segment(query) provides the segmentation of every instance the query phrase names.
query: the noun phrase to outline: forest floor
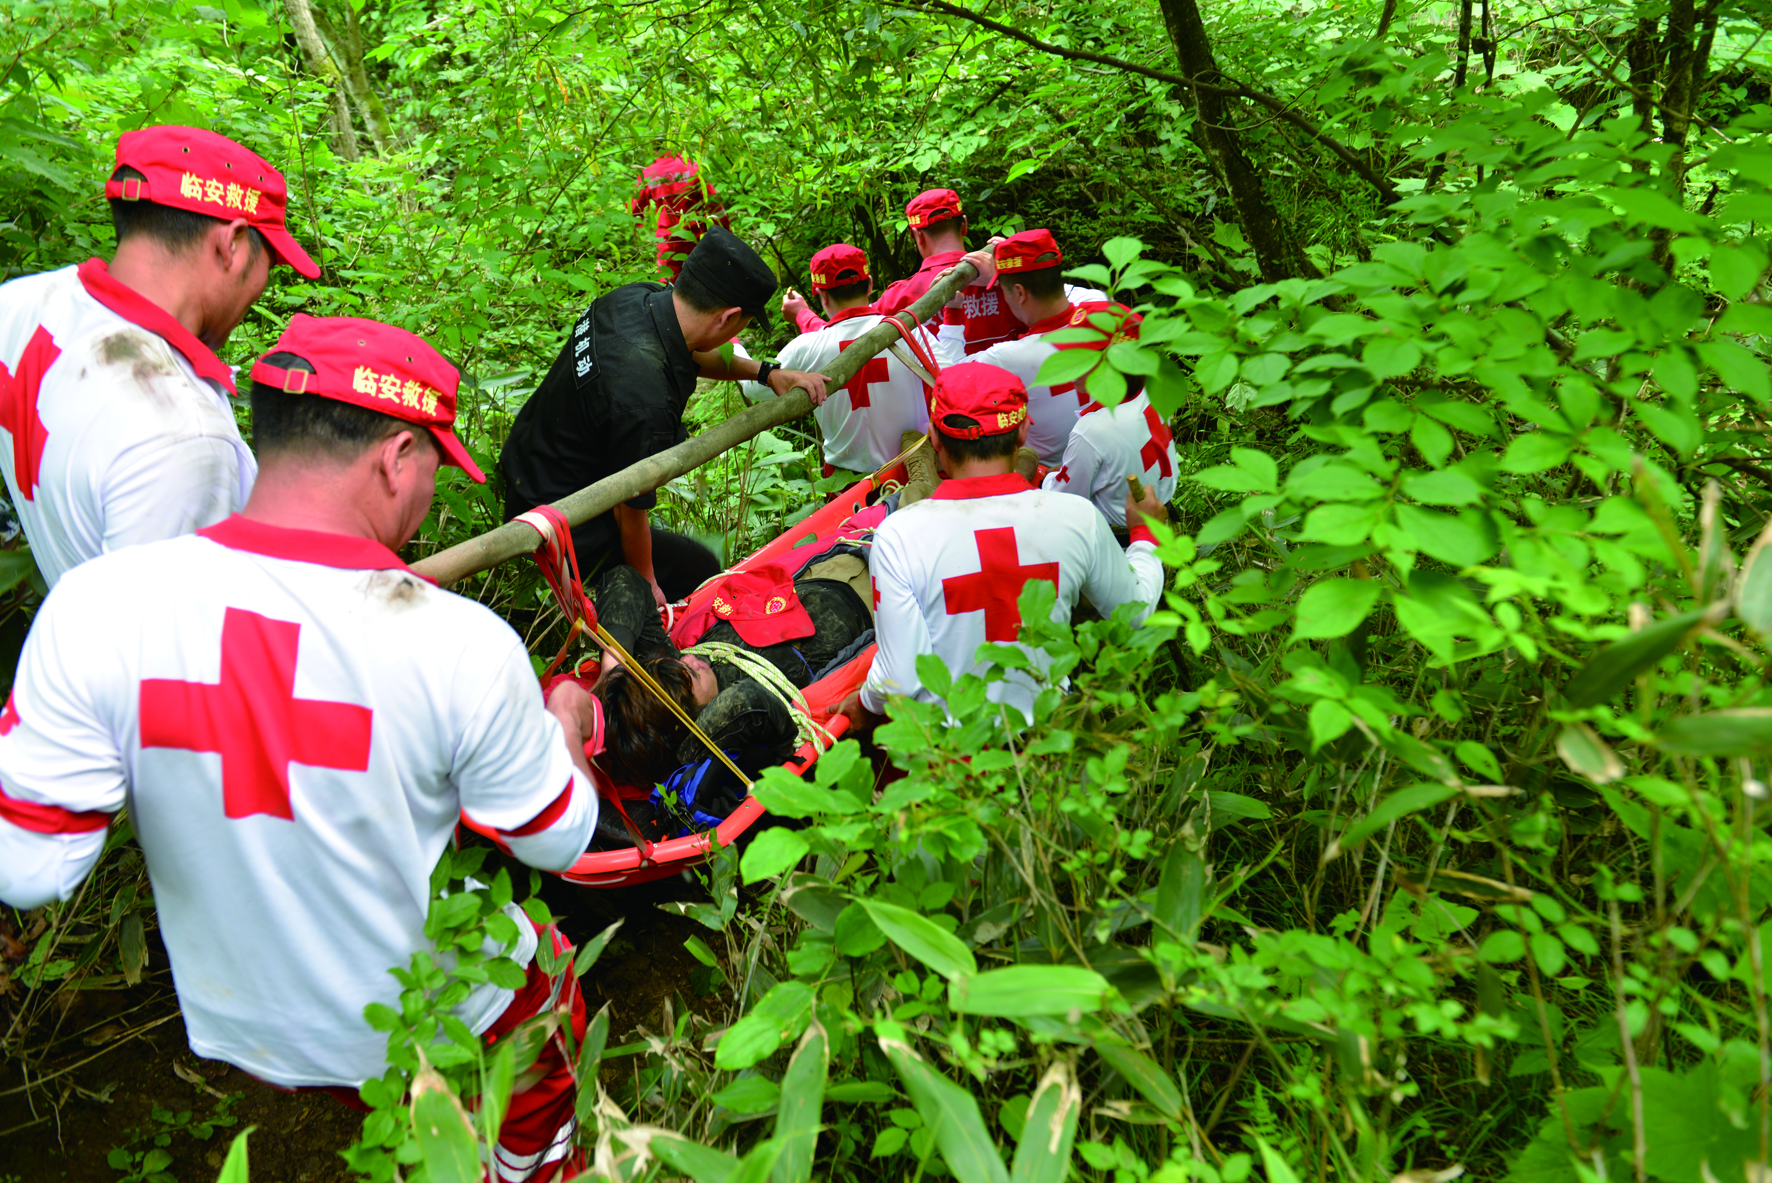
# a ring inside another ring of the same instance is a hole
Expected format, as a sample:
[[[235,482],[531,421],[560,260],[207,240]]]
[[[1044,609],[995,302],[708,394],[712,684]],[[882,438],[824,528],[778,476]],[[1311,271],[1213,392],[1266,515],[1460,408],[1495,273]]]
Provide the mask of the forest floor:
[[[323,1094],[285,1094],[224,1063],[199,1059],[189,1050],[162,948],[152,938],[149,968],[140,985],[129,989],[64,991],[68,1005],[29,1050],[37,1058],[28,1087],[20,1061],[7,1062],[0,1071],[0,1183],[115,1183],[142,1178],[155,1148],[172,1156],[163,1170],[182,1183],[213,1179],[236,1132],[255,1125],[249,1146],[254,1183],[347,1183],[351,1176],[337,1153],[356,1139],[363,1116]],[[611,1045],[642,1025],[656,1029],[660,1006],[669,1000],[678,1015],[694,998],[689,977],[696,964],[683,943],[702,926],[656,906],[670,899],[706,898],[699,885],[678,880],[622,891],[596,891],[549,880],[543,892],[563,932],[578,945],[621,917],[625,925],[582,981],[590,1013],[611,1004]],[[632,1063],[626,1057],[604,1062],[605,1086]],[[217,1115],[234,1118],[232,1125],[210,1124]]]

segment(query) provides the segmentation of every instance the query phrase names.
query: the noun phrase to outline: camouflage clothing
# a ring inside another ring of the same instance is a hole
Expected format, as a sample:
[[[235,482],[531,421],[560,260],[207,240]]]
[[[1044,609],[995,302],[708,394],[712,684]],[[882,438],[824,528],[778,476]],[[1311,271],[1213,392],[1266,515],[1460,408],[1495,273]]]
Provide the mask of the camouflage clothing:
[[[734,645],[764,657],[798,688],[805,688],[873,625],[866,605],[848,584],[829,579],[801,579],[794,588],[816,629],[812,636],[763,648],[746,644],[731,623],[717,621],[701,639]],[[744,752],[761,767],[784,759],[791,752],[795,729],[791,715],[777,697],[741,670],[725,662],[711,662],[720,691],[695,720],[702,730],[725,750]],[[618,566],[605,571],[593,598],[602,626],[632,655],[642,660],[662,652],[678,653],[661,625],[649,583],[632,567]],[[699,740],[688,735],[679,750],[679,758],[690,764],[708,756]]]

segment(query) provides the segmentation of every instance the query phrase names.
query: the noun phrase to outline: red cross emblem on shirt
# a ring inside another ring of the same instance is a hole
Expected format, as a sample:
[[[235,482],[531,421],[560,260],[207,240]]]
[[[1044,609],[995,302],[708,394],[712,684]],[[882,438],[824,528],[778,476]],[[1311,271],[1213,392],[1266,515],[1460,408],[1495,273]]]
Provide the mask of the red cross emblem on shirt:
[[[292,821],[288,767],[292,763],[362,772],[369,764],[372,710],[355,704],[295,698],[293,693],[300,625],[228,607],[222,628],[220,684],[197,683],[163,679],[143,679],[140,692],[141,746],[221,753],[224,815],[233,819],[262,813]]]
[[[1146,471],[1155,466],[1160,468],[1161,476],[1165,478],[1172,476],[1173,469],[1168,453],[1168,447],[1172,439],[1172,434],[1167,425],[1152,406],[1146,405],[1144,416],[1151,433],[1149,441],[1141,448],[1140,456]]]
[[[886,357],[877,355],[864,363],[860,370],[844,387],[850,397],[851,408],[855,411],[871,407],[870,384],[885,383],[891,379]],[[844,341],[839,344],[839,352],[847,349],[854,341]]]
[[[993,642],[1011,642],[1016,639],[1021,623],[1018,597],[1027,582],[1037,579],[1059,584],[1059,564],[1054,562],[1025,566],[1020,564],[1014,526],[974,531],[982,569],[978,572],[942,580],[947,615],[984,610],[986,639]]]
[[[23,500],[32,501],[39,481],[41,460],[48,434],[38,413],[38,395],[43,375],[61,354],[47,329],[39,325],[20,356],[16,373],[0,362],[0,424],[11,433],[15,481]]]

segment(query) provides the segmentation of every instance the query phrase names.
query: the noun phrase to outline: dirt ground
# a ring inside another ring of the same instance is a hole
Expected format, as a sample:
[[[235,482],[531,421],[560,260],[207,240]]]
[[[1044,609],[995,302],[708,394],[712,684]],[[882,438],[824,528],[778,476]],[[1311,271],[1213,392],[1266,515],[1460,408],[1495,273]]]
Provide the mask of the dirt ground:
[[[148,1164],[143,1157],[159,1148],[172,1159],[163,1169],[182,1183],[213,1179],[236,1132],[253,1125],[250,1147],[253,1183],[344,1183],[351,1178],[337,1152],[356,1138],[362,1116],[324,1095],[280,1093],[226,1064],[198,1059],[189,1051],[162,951],[155,942],[143,983],[127,990],[66,992],[73,1004],[27,1044],[37,1061],[29,1070],[16,1059],[0,1065],[0,1183],[118,1183]],[[666,999],[690,1000],[689,976],[696,964],[683,945],[701,926],[654,906],[669,899],[705,898],[697,885],[671,880],[619,892],[586,890],[551,880],[542,892],[575,945],[595,935],[619,916],[625,925],[583,982],[591,1013],[611,1002],[611,1045],[641,1024],[652,1024]],[[129,1160],[116,1168],[108,1161],[115,1151]],[[218,1113],[235,1123],[208,1125]]]

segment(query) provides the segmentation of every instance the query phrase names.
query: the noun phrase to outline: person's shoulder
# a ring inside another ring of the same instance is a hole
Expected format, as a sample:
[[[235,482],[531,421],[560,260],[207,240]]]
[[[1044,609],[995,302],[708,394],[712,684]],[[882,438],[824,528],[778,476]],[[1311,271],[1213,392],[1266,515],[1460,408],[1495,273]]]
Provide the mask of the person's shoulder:
[[[77,267],[72,265],[50,271],[33,273],[19,276],[0,284],[0,307],[10,310],[38,305],[51,296],[78,286]]]
[[[130,545],[94,557],[71,568],[60,577],[52,593],[64,599],[88,595],[115,601],[119,588],[151,589],[187,584],[192,578],[208,582],[226,561],[227,550],[196,534],[188,534],[172,538]]]

